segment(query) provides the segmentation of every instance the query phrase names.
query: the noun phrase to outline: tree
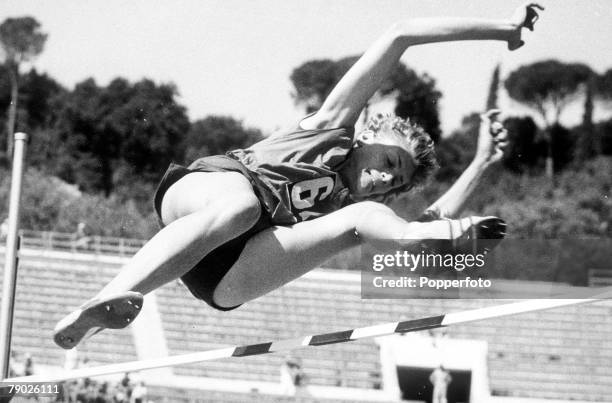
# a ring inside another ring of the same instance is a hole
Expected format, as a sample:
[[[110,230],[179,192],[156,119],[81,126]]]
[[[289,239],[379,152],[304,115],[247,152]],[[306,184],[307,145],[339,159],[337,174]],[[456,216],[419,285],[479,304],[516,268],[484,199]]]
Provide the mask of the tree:
[[[504,166],[514,172],[522,173],[535,166],[540,158],[546,154],[546,145],[537,142],[537,126],[531,117],[510,117],[503,122],[508,132],[509,145],[504,154],[503,162]]]
[[[597,90],[597,95],[603,99],[607,101],[612,101],[612,68],[611,68],[598,77],[596,86]]]
[[[57,109],[54,100],[66,92],[62,86],[46,74],[40,74],[34,68],[19,77],[19,104],[17,108],[18,119],[15,123],[15,130],[29,133],[32,140],[28,148],[28,166],[35,166],[47,169],[51,157],[58,146],[54,141],[51,135],[49,125],[55,118]],[[5,66],[0,66],[0,110],[7,110],[10,104],[11,90],[8,74],[3,74],[6,70]],[[0,127],[6,127],[6,120],[3,113],[0,117]],[[0,140],[0,150],[6,150],[5,137]]]
[[[39,73],[34,67],[28,72],[21,74],[18,79],[19,85],[19,101],[17,107],[17,115],[18,119],[15,123],[15,131],[30,131],[47,126],[55,112],[52,106],[53,98],[66,91],[59,83],[45,73]],[[8,72],[6,66],[0,65],[0,109],[4,110],[8,110],[11,102],[11,85]],[[3,113],[0,117],[1,124],[6,127],[6,117]]]
[[[601,139],[599,135],[599,131],[595,130],[593,119],[595,91],[596,84],[595,83],[596,78],[594,77],[585,82],[585,97],[584,102],[582,123],[576,130],[578,136],[575,157],[582,162],[601,154],[602,148]]]
[[[177,88],[172,84],[162,84],[158,85],[148,79],[144,79],[131,85],[124,80],[118,79],[110,83],[106,89],[103,104],[109,110],[102,123],[106,132],[113,132],[119,134],[119,155],[124,164],[128,164],[133,173],[148,182],[156,182],[160,173],[166,168],[171,161],[180,161],[184,155],[184,140],[189,129],[189,121],[184,107],[176,102]]]
[[[500,66],[501,65],[497,64],[493,72],[490,85],[486,103],[485,110],[495,109],[498,108],[498,93],[500,81]]]
[[[389,97],[393,97],[396,102],[394,112],[398,117],[407,118],[423,127],[436,142],[439,138],[441,133],[437,104],[442,94],[436,87],[435,80],[426,74],[420,75],[403,64],[398,64],[396,68],[392,73],[383,83],[372,99]],[[352,56],[333,61],[328,59],[308,61],[294,69],[290,77],[294,87],[293,97],[297,105],[303,106],[307,114],[318,110],[333,88],[359,58],[358,56]],[[365,106],[365,116],[366,120],[368,105]]]
[[[602,155],[612,155],[612,119],[603,122],[599,122],[594,129],[598,132],[598,136],[601,140],[602,148]]]
[[[587,82],[586,85],[582,125],[577,128],[578,138],[577,156],[581,162],[599,155],[608,153],[609,136],[609,132],[603,129],[607,125],[595,125],[593,121],[594,105],[596,101],[600,101],[608,110],[612,104],[612,69],[609,69],[601,75],[593,74]]]
[[[211,155],[218,155],[234,149],[247,147],[263,138],[262,134],[259,130],[250,128],[245,128],[241,122],[229,116],[208,116],[206,118],[193,122],[185,140],[185,146],[186,150],[185,157],[186,161],[192,161],[200,157]]]
[[[0,26],[0,45],[4,54],[4,62],[8,71],[11,83],[11,102],[8,110],[7,127],[7,156],[10,156],[12,152],[12,143],[17,111],[17,106],[19,91],[19,68],[22,63],[31,61],[42,52],[48,35],[41,32],[39,22],[31,17],[21,17],[19,18],[7,18]]]
[[[481,119],[479,113],[474,112],[464,116],[460,127],[452,132],[451,135],[441,139],[436,146],[436,153],[440,167],[436,172],[435,177],[437,181],[441,182],[452,183],[458,178],[475,155],[476,146]]]
[[[87,191],[101,191],[108,195],[119,187],[127,192],[138,187],[133,181],[154,184],[170,162],[182,159],[184,154],[184,139],[190,125],[184,107],[175,102],[176,88],[170,84],[157,85],[146,78],[132,85],[126,80],[117,78],[106,87],[99,87],[92,78],[76,85],[74,90],[55,98],[56,117],[52,123],[50,132],[56,145],[53,156],[49,162],[51,172]]]
[[[292,94],[296,104],[305,106],[306,113],[310,113],[318,110],[339,79],[336,63],[328,58],[321,60],[315,60],[309,61],[294,69],[290,77],[296,91]]]
[[[419,75],[413,70],[402,64],[400,64],[390,78],[388,90],[384,87],[380,90],[383,95],[391,96],[395,95],[396,103],[394,113],[399,117],[410,120],[419,125],[426,131],[435,142],[439,141],[441,134],[440,123],[438,111],[438,102],[442,95],[440,91],[436,87],[435,80],[426,74]]]
[[[576,100],[588,79],[593,75],[592,71],[588,66],[581,64],[567,64],[554,60],[548,60],[520,67],[511,73],[505,81],[505,87],[510,97],[519,102],[531,108],[539,114],[545,124],[548,141],[546,171],[548,176],[552,177],[554,168],[553,151],[553,140],[550,129],[554,125],[558,125],[561,114],[567,105]]]
[[[560,171],[570,163],[575,156],[576,144],[577,146],[576,132],[571,131],[557,123],[550,128],[551,137],[555,139],[552,145],[552,156],[555,163],[554,167],[556,172]]]
[[[20,76],[20,109],[23,109],[24,121],[20,122],[23,126],[23,130],[29,130],[46,127],[53,118],[55,111],[53,104],[54,98],[66,92],[65,88],[51,77],[44,73],[38,73],[36,69],[32,69],[28,72]],[[21,128],[18,124],[17,129]]]

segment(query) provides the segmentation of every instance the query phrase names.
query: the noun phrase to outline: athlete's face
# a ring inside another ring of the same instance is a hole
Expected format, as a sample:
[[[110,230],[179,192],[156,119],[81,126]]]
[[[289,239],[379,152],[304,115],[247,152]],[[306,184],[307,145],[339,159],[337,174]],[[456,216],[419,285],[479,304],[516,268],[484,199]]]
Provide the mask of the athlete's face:
[[[410,182],[415,169],[415,165],[412,157],[408,151],[408,142],[401,136],[390,129],[378,132],[364,131],[358,134],[356,146],[351,152],[349,160],[341,172],[343,179],[349,190],[353,199],[357,201],[366,200],[384,201],[386,195],[403,187]]]

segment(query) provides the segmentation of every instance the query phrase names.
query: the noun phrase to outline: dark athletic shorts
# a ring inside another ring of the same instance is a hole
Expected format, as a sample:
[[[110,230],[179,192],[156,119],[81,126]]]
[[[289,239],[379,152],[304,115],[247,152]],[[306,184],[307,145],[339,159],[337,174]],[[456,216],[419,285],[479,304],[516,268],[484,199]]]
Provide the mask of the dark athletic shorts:
[[[180,278],[195,297],[204,301],[215,309],[226,311],[239,307],[221,307],[212,300],[214,291],[224,276],[238,259],[249,239],[257,233],[272,226],[265,203],[271,196],[259,178],[238,161],[227,156],[211,156],[198,159],[186,168],[175,164],[171,164],[160,182],[154,197],[155,208],[161,223],[161,205],[164,195],[170,186],[186,175],[193,172],[238,172],[245,176],[250,182],[256,195],[260,201],[262,213],[257,223],[242,235],[220,246],[208,254],[192,269]]]

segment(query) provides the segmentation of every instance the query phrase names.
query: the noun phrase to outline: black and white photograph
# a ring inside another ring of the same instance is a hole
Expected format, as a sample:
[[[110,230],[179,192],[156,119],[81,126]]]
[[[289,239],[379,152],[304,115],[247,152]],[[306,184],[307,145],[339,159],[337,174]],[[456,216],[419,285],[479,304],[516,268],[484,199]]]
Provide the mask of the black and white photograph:
[[[138,403],[612,403],[612,24],[612,3],[606,0],[309,0],[0,0],[0,402]]]

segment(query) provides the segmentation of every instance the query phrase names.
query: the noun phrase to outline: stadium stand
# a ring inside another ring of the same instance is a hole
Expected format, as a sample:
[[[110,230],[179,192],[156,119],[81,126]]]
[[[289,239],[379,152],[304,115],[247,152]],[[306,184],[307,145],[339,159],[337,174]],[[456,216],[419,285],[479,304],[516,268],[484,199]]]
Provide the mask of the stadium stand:
[[[260,299],[231,312],[221,313],[196,300],[178,283],[169,284],[155,293],[168,353],[174,355],[239,344],[246,344],[423,317],[499,304],[507,301],[457,300],[361,300],[359,273],[318,270]],[[606,301],[597,303],[461,325],[446,329],[446,337],[453,339],[480,340],[487,343],[488,384],[492,397],[594,401],[612,401],[612,321],[612,305]],[[40,244],[34,247],[24,243],[18,277],[13,342],[14,351],[31,353],[39,366],[63,366],[64,352],[53,345],[51,334],[55,322],[67,312],[90,297],[119,270],[123,252],[98,254],[95,250],[75,251],[70,247],[54,248]],[[157,401],[193,402],[292,401],[289,397],[272,394],[257,385],[278,385],[280,368],[287,356],[280,354],[266,355],[217,361],[173,368],[167,384],[162,381],[150,386],[150,394]],[[380,388],[381,358],[378,343],[368,340],[293,351],[293,355],[300,358],[307,385],[320,390],[370,391]],[[84,344],[78,353],[89,358],[92,365],[139,359],[132,331],[104,331]],[[194,388],[179,387],[173,382],[181,379],[188,380],[201,379],[203,384],[212,379],[222,379],[242,382],[241,391],[213,390],[210,385]],[[325,397],[299,397],[304,402],[325,402]],[[341,393],[329,401],[342,402]],[[390,401],[380,397],[375,401]]]

